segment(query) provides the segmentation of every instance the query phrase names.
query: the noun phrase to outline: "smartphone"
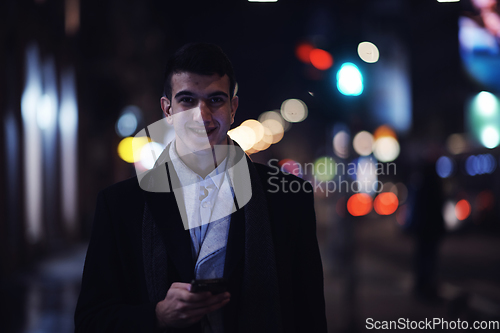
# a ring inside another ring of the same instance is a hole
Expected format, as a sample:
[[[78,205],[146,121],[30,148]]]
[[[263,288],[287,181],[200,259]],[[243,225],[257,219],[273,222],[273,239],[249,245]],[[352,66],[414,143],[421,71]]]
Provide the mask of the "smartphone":
[[[208,291],[215,295],[227,291],[227,280],[223,278],[219,279],[210,279],[192,280],[191,285],[191,292],[197,293],[204,292]]]

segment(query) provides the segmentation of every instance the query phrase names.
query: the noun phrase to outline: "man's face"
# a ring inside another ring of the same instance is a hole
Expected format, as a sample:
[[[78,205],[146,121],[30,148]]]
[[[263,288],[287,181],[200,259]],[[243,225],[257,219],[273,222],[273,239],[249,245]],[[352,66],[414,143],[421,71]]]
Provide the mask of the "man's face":
[[[176,133],[176,147],[179,155],[211,153],[211,146],[227,144],[227,133],[234,120],[235,113],[238,106],[238,97],[230,98],[229,88],[230,84],[227,74],[222,77],[216,74],[210,76],[196,74],[188,72],[175,73],[171,78],[172,96],[172,101],[162,96],[161,105],[169,124],[173,125]]]

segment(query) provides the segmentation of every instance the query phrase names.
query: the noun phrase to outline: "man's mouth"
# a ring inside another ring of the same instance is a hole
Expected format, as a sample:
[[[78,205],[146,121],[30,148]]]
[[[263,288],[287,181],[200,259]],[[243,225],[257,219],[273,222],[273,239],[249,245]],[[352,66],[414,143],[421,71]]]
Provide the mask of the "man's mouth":
[[[204,128],[206,127],[201,128],[195,127],[197,128],[192,127],[188,128],[197,135],[200,136],[210,136],[216,129],[216,127]]]

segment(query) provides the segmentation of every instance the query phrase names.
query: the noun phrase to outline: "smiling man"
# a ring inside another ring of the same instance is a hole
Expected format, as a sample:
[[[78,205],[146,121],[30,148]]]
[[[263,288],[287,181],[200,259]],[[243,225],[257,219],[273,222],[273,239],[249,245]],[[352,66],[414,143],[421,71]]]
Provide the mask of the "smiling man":
[[[227,132],[234,121],[235,112],[238,106],[238,97],[232,95],[230,79],[226,73],[222,76],[216,73],[211,75],[204,75],[188,72],[174,72],[171,77],[171,98],[161,97],[161,106],[169,124],[173,125],[176,135],[175,148],[180,157],[194,171],[204,177],[214,169],[214,163],[218,165],[226,156],[225,146],[228,142]],[[213,156],[215,150],[215,161]]]
[[[231,62],[217,45],[197,43],[184,46],[168,61],[161,107],[169,124],[175,128],[175,138],[158,158],[154,168],[146,173],[114,185],[99,194],[93,229],[85,263],[82,286],[75,316],[76,332],[195,332],[199,333],[262,332],[326,332],[322,266],[317,242],[312,187],[295,176],[278,173],[272,168],[254,162],[226,135],[234,119],[239,101],[235,93],[236,83]],[[272,176],[283,182],[301,182],[300,190],[276,192],[269,181]]]

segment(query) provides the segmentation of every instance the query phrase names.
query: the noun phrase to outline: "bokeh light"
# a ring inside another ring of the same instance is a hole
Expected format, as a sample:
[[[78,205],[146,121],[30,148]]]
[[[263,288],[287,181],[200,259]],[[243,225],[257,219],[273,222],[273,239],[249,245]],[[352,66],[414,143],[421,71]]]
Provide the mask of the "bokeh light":
[[[396,134],[392,128],[387,125],[381,125],[375,130],[373,135],[374,139],[375,140],[376,140],[383,137],[391,137],[397,139],[397,138]]]
[[[479,165],[480,163],[480,170],[483,174],[486,173],[490,174],[494,172],[496,168],[497,165],[496,160],[491,154],[481,154],[483,155],[478,155],[479,161],[480,159]]]
[[[373,204],[371,196],[365,193],[358,193],[351,196],[347,202],[347,209],[349,213],[353,216],[362,216],[366,215],[371,212]]]
[[[399,182],[395,184],[396,190],[390,190],[397,195],[399,202],[400,205],[404,204],[406,201],[408,197],[408,190],[407,186],[403,183],[401,182]]]
[[[378,178],[376,165],[374,159],[371,157],[361,157],[357,159],[356,172],[355,176],[358,183],[359,189],[354,188],[355,191],[367,193],[371,193],[377,191],[377,180]]]
[[[40,129],[45,130],[50,128],[54,126],[56,122],[57,116],[57,108],[56,101],[54,101],[49,94],[45,94],[40,97],[36,107],[37,111],[36,116],[37,123]]]
[[[297,162],[291,159],[284,159],[280,161],[279,160],[278,164],[281,168],[281,171],[287,173],[292,174],[298,177],[302,177],[301,169],[301,165]]]
[[[342,130],[336,133],[333,139],[333,147],[335,154],[341,158],[346,158],[349,156],[349,152],[350,136],[346,131]]]
[[[156,161],[162,152],[164,148],[165,147],[156,142],[147,142],[140,150],[140,162],[143,167],[144,168],[148,170],[153,168]]]
[[[262,140],[264,136],[264,126],[258,121],[253,119],[249,119],[245,121],[239,126],[245,126],[249,128],[254,132],[255,136],[255,142],[258,142]]]
[[[320,181],[329,181],[333,179],[335,175],[336,170],[336,166],[335,161],[333,158],[324,156],[326,157],[321,157],[315,160],[314,165],[314,177]]]
[[[298,99],[288,99],[283,102],[281,106],[281,114],[284,119],[289,122],[293,123],[297,123],[302,121],[306,119],[308,114],[308,109],[306,104],[302,101]]]
[[[455,204],[451,201],[446,201],[443,207],[442,213],[445,224],[446,229],[452,231],[457,229],[461,224],[461,223],[457,218],[455,212]]]
[[[128,163],[133,163],[134,161],[134,155],[132,147],[132,143],[133,139],[132,137],[127,137],[123,139],[119,142],[118,149],[118,154],[122,160],[123,160]]]
[[[476,163],[476,159],[474,155],[468,157],[465,164],[465,168],[468,175],[473,176],[474,176],[477,174],[478,174]]]
[[[122,137],[125,137],[133,135],[137,128],[142,112],[138,107],[133,105],[128,105],[130,106],[125,107],[122,112],[116,124],[115,129],[117,134]]]
[[[499,108],[499,104],[498,100],[495,95],[485,91],[481,91],[476,97],[476,103],[478,111],[479,114],[483,116],[490,116],[494,115],[498,112]]]
[[[476,156],[472,155],[467,158],[465,164],[465,169],[468,175],[472,176],[485,174],[489,174],[493,173],[496,168],[497,164],[495,158],[490,154],[482,154]]]
[[[137,119],[134,114],[130,113],[126,113],[121,116],[118,121],[116,126],[116,130],[119,135],[123,137],[129,136],[132,135],[137,128],[137,123],[138,125]]]
[[[308,64],[310,63],[310,55],[311,51],[315,48],[309,43],[305,42],[298,45],[295,50],[295,54],[298,59],[302,62]]]
[[[284,129],[282,123],[274,119],[267,119],[262,122],[262,125],[266,128],[271,132],[273,137],[272,142],[274,144],[280,141],[283,137],[284,133]]]
[[[397,195],[397,189],[395,185],[391,182],[384,182],[382,186],[381,192],[391,192]]]
[[[381,137],[374,142],[373,152],[375,156],[379,161],[384,162],[390,162],[396,159],[399,155],[400,151],[400,147],[398,142],[395,138],[391,137]]]
[[[263,127],[264,129],[264,134],[262,138],[259,142],[255,143],[253,147],[251,148],[257,151],[262,151],[267,149],[268,148],[269,148],[273,141],[273,137],[272,133],[269,128],[265,127]]]
[[[256,149],[254,149],[253,147],[244,152],[248,155],[251,155],[256,153],[260,151]]]
[[[350,96],[356,96],[360,95],[363,91],[363,79],[362,75],[357,66],[352,63],[344,63],[341,67],[337,73],[336,77],[337,87],[340,92],[345,95]]]
[[[471,101],[468,107],[467,117],[466,122],[469,130],[473,135],[474,139],[478,140],[484,147],[491,149],[497,147],[500,143],[500,103],[497,97],[489,92],[483,91],[475,96]]]
[[[500,136],[499,132],[497,128],[493,126],[487,126],[481,131],[481,135],[480,139],[482,144],[487,148],[492,149],[498,146],[500,142]]]
[[[446,143],[447,148],[450,153],[456,155],[462,153],[466,150],[467,146],[467,142],[462,134],[455,133],[455,134],[450,135],[447,140]]]
[[[397,197],[394,193],[390,192],[383,192],[378,194],[375,199],[373,204],[376,212],[380,215],[389,215],[394,213],[397,209],[399,205],[399,202]]]
[[[364,61],[368,63],[374,63],[378,61],[379,57],[379,51],[377,47],[373,43],[369,42],[362,42],[358,45],[358,49],[357,49],[359,57]]]
[[[402,204],[396,212],[396,215],[395,215],[397,223],[401,226],[405,226],[407,224],[408,220],[408,204]]]
[[[134,162],[140,166],[140,169],[144,169],[144,168],[140,162],[142,157],[142,155],[141,157],[143,147],[149,143],[155,142],[152,139],[146,136],[140,136],[137,133],[135,138],[134,136],[132,142],[133,162]]]
[[[258,121],[262,124],[264,121],[268,119],[272,119],[277,121],[281,124],[284,129],[284,131],[286,131],[291,127],[291,123],[287,121],[282,117],[280,109],[279,111],[270,111],[264,112],[258,117]]]
[[[144,145],[148,143],[149,139],[146,137],[127,137],[122,139],[119,144],[117,149],[119,157],[123,160],[128,163],[132,163],[140,161],[140,152]]]
[[[324,50],[320,49],[313,49],[310,53],[309,55],[311,64],[316,68],[320,70],[326,70],[330,68],[333,64],[333,58],[330,53]]]
[[[458,201],[456,205],[455,206],[455,214],[458,220],[464,220],[469,216],[471,212],[471,208],[470,204],[467,200],[463,199],[459,201]]]
[[[447,178],[448,177],[452,174],[454,170],[454,166],[453,162],[450,158],[445,156],[442,156],[437,160],[436,165],[436,171],[439,177],[443,178]]]
[[[246,151],[252,148],[252,147],[256,142],[255,132],[250,128],[246,126],[239,126],[229,131],[228,132],[229,137],[230,136],[232,140],[236,141],[244,151]]]
[[[357,153],[362,156],[366,156],[371,154],[373,150],[373,138],[372,134],[366,131],[362,131],[358,133],[354,136],[353,143],[353,147],[356,152]]]

